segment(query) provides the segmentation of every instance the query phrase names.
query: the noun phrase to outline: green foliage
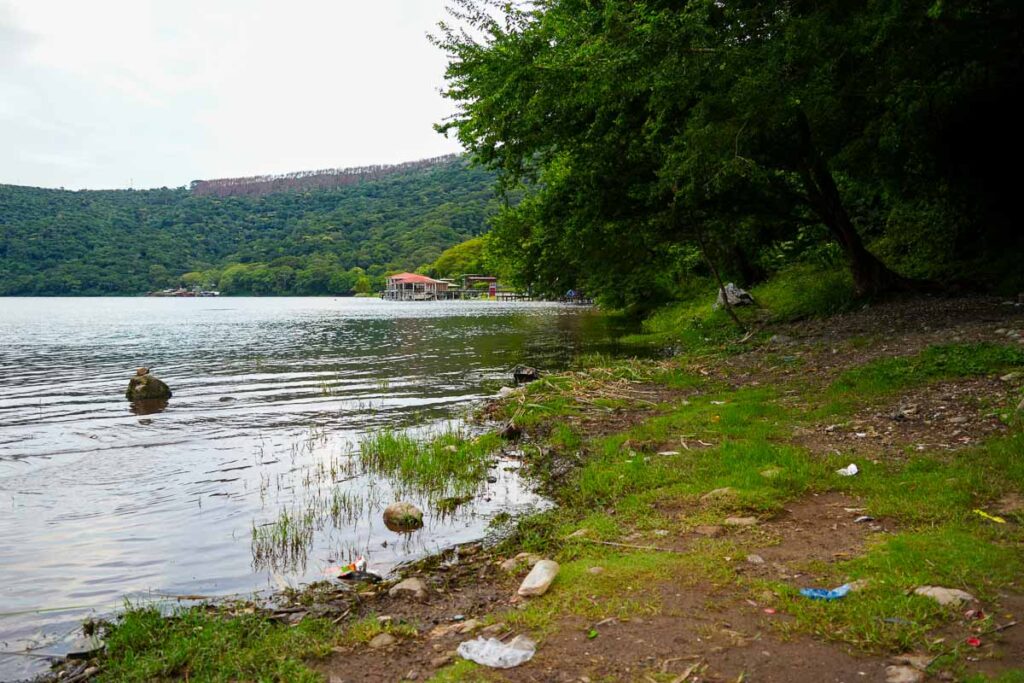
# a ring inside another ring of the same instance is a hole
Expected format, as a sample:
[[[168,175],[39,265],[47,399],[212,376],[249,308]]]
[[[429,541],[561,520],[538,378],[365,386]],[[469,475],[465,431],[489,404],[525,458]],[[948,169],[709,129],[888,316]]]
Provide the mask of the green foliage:
[[[518,284],[557,295],[579,287],[618,307],[672,299],[679,281],[716,263],[728,278],[749,283],[797,259],[840,253],[858,294],[873,294],[906,285],[867,248],[882,254],[906,275],[937,278],[985,273],[985,283],[1022,277],[1001,255],[1024,248],[1014,220],[1012,176],[986,159],[983,149],[1021,150],[1019,90],[1024,72],[1017,30],[1024,6],[1007,0],[776,4],[610,0],[599,3],[559,0],[524,5],[496,0],[459,0],[455,25],[443,25],[436,42],[449,56],[447,96],[458,105],[457,115],[440,127],[500,174],[503,189],[526,193],[522,201],[504,209],[494,222],[493,243]],[[795,315],[804,315],[803,306],[786,306]]]
[[[948,378],[976,376],[990,374],[1006,368],[1024,366],[1024,350],[1004,345],[986,343],[931,346],[916,355],[881,359],[844,372],[833,384],[831,393],[860,396],[888,394],[929,381]]]
[[[471,239],[451,247],[444,251],[428,269],[428,274],[433,277],[446,278],[469,274],[488,274],[489,270],[485,260],[485,237]]]
[[[195,196],[185,188],[136,191],[68,191],[0,185],[0,295],[89,295],[134,294],[181,284],[219,289],[225,294],[282,295],[314,295],[364,293],[382,286],[385,273],[435,261],[444,249],[485,232],[487,220],[497,207],[490,174],[458,159],[437,166],[402,172],[340,188],[250,196]]]
[[[180,610],[172,619],[164,618],[155,607],[131,608],[124,613],[106,638],[106,653],[100,681],[143,682],[186,679],[207,681],[272,680],[315,683],[322,678],[304,663],[309,658],[326,655],[337,639],[333,627],[328,620],[308,618],[295,626],[279,625],[257,614],[225,616],[202,608]]]
[[[825,317],[851,309],[856,302],[853,283],[848,271],[836,268],[822,268],[807,264],[799,264],[785,268],[761,285],[752,289],[752,293],[757,303],[769,310],[774,321],[790,321],[811,317]]]

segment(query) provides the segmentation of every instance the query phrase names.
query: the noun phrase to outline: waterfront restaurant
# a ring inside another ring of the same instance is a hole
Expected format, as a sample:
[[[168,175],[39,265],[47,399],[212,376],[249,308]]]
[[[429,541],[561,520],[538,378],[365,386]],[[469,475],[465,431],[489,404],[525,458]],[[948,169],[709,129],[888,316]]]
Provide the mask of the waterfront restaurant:
[[[388,276],[383,298],[388,300],[407,301],[423,301],[444,299],[448,289],[448,283],[443,281],[433,279],[422,275],[407,272]]]

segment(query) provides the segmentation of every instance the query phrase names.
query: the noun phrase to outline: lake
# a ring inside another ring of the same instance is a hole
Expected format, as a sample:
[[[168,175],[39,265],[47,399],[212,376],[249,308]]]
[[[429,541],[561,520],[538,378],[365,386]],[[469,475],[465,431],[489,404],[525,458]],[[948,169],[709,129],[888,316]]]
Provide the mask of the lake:
[[[244,594],[322,579],[328,567],[363,554],[372,569],[387,573],[396,564],[483,536],[498,513],[521,514],[545,505],[518,475],[516,459],[500,457],[473,502],[446,516],[429,510],[425,498],[355,467],[359,439],[370,431],[411,429],[420,434],[456,427],[469,408],[509,383],[509,369],[521,361],[548,370],[562,368],[579,352],[606,349],[612,337],[605,318],[588,309],[547,303],[446,302],[403,303],[347,298],[80,299],[0,299],[0,616],[0,651],[59,653],[75,635],[82,618],[114,612],[125,600],[156,600],[163,596]],[[163,411],[136,411],[123,397],[129,379],[141,365],[169,384],[175,394]],[[260,543],[281,517],[317,508],[299,552],[278,553]],[[425,528],[409,535],[391,532],[381,523],[381,509],[403,495],[427,512]],[[45,670],[45,659],[0,654],[0,680],[17,680]]]

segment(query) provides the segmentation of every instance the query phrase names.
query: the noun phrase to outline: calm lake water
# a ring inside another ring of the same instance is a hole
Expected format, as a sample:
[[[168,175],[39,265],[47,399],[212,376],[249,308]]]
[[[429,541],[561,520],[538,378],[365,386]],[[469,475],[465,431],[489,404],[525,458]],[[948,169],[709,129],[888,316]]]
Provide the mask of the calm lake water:
[[[610,337],[603,318],[586,309],[548,304],[475,302],[395,303],[369,299],[290,298],[286,299],[0,299],[0,651],[61,653],[85,616],[110,614],[128,598],[145,600],[183,594],[230,595],[320,579],[331,564],[364,554],[373,569],[386,572],[397,563],[483,536],[497,512],[521,513],[543,504],[516,474],[516,460],[500,459],[473,502],[445,518],[429,511],[424,529],[408,536],[391,532],[380,521],[381,508],[402,495],[426,507],[426,502],[386,479],[359,472],[352,457],[363,434],[384,428],[435,431],[508,382],[508,370],[520,361],[551,370],[565,366],[577,352],[604,349]],[[254,536],[286,514],[319,509],[302,552],[282,555],[262,549]],[[175,391],[165,410],[137,415],[122,394],[137,366],[148,366]],[[46,668],[39,658],[0,654],[0,680],[19,680]]]

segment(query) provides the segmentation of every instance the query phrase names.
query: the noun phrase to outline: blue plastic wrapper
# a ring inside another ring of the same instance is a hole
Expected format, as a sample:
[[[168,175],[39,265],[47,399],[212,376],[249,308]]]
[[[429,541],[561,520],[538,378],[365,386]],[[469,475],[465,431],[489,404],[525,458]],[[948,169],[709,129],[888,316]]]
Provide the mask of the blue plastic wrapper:
[[[848,583],[831,590],[807,588],[800,590],[801,595],[816,600],[824,600],[829,601],[838,599],[843,597],[849,593],[851,588]]]

